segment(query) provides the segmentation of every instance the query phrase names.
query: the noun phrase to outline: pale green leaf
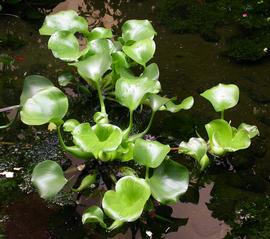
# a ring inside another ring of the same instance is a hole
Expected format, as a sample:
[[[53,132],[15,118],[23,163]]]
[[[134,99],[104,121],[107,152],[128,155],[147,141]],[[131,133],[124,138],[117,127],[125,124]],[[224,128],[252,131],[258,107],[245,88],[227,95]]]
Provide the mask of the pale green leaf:
[[[107,228],[107,226],[104,222],[104,214],[102,210],[97,206],[91,206],[84,211],[82,215],[82,222],[83,224],[90,223],[99,223],[101,227],[106,228]]]

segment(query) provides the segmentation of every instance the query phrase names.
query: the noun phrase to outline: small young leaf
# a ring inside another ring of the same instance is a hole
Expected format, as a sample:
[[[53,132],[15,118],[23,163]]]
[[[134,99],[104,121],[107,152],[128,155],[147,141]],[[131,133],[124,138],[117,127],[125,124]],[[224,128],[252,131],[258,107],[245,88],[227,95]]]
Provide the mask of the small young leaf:
[[[186,167],[178,163],[171,160],[164,160],[162,164],[158,168],[154,169],[153,176],[149,180],[149,182],[151,189],[152,196],[158,201],[163,204],[176,203],[181,195],[187,191],[189,183],[189,173]]]
[[[153,38],[156,33],[153,27],[149,21],[147,20],[129,20],[125,22],[122,27],[122,37],[125,42],[130,41],[138,41],[150,38]]]
[[[50,198],[54,196],[63,188],[67,181],[67,180],[64,176],[63,170],[62,169],[60,165],[55,162],[50,160],[47,160],[40,163],[34,168],[31,181],[37,188],[41,197],[45,199]]]
[[[123,46],[123,50],[125,54],[131,58],[133,60],[141,65],[145,66],[145,65],[153,56],[155,52],[155,47],[156,49],[155,42],[151,39],[146,39],[134,43],[133,45],[129,46]]]
[[[93,29],[90,33],[88,37],[89,42],[90,41],[96,39],[104,39],[108,38],[108,39],[113,37],[111,29],[107,29],[102,27],[97,27]]]
[[[164,109],[162,110],[166,110],[173,113],[179,112],[181,110],[187,110],[191,108],[193,106],[194,102],[194,98],[191,96],[186,98],[179,104],[175,104],[171,101],[167,102]]]
[[[149,198],[151,193],[149,186],[145,180],[132,176],[126,176],[117,181],[115,188],[115,191],[111,190],[105,192],[102,202],[102,206],[106,215],[113,219],[117,221],[126,222],[130,222],[134,221],[139,218],[143,211],[145,203]]]
[[[107,226],[104,222],[104,215],[102,210],[97,206],[91,206],[83,212],[82,218],[82,222],[83,224],[90,223],[99,223],[101,227],[106,228],[107,228]]]
[[[239,99],[239,89],[236,85],[232,84],[218,84],[218,85],[207,90],[201,94],[201,96],[207,99],[213,106],[216,112],[220,112],[233,107],[238,103]]]
[[[88,24],[86,20],[82,17],[78,16],[78,14],[73,10],[67,10],[65,11],[61,11],[57,13],[52,15],[46,16],[45,20],[42,26],[39,30],[40,34],[43,35],[51,35],[56,32],[59,31],[68,31],[72,33],[78,32],[83,33],[87,33],[88,31]]]
[[[80,50],[79,43],[77,39],[74,35],[74,34],[68,31],[58,31],[51,35],[51,36],[48,42],[48,49],[52,50],[54,57],[61,59],[61,60],[70,62],[71,61],[76,61],[80,56]]]
[[[76,127],[80,124],[79,121],[78,121],[75,119],[70,119],[64,122],[66,123],[63,124],[63,128],[65,132],[72,132],[75,128]]]
[[[245,123],[241,123],[239,127],[238,126],[238,130],[239,130],[243,129],[247,131],[249,135],[249,138],[252,138],[258,135],[260,135],[259,131],[257,127],[258,126],[252,125],[250,125]]]
[[[58,76],[58,81],[59,85],[64,87],[68,85],[68,84],[74,80],[74,75],[72,73],[67,71],[68,72],[63,72],[62,74]]]
[[[158,111],[160,108],[170,101],[170,99],[165,97],[162,97],[156,94],[150,94],[152,93],[148,94],[148,101],[146,102],[148,105],[148,102],[150,106],[154,112]]]
[[[168,145],[164,145],[160,143],[157,141],[149,141],[141,139],[137,139],[135,143],[134,150],[134,160],[141,164],[151,168],[157,168],[162,162],[170,151],[170,147]]]
[[[181,142],[179,146],[179,153],[183,153],[189,155],[198,161],[198,162],[201,166],[201,170],[202,170],[207,166],[207,162],[209,162],[209,160],[207,160],[208,156],[207,155],[207,143],[201,138],[196,138],[192,137],[187,143],[185,142]]]
[[[78,192],[79,192],[89,187],[95,182],[96,178],[96,174],[91,174],[93,175],[88,175],[85,177],[83,179],[80,185],[77,189],[73,189],[73,191]]]

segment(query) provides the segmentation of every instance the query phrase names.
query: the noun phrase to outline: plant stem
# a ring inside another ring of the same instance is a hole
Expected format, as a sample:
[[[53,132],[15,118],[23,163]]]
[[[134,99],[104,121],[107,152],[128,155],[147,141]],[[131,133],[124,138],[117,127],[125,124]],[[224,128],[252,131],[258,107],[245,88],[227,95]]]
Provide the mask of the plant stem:
[[[11,106],[3,108],[0,109],[0,112],[4,112],[13,110],[14,109],[20,108],[20,105],[13,105],[15,106]]]
[[[169,150],[173,151],[177,151],[181,148],[179,147],[174,147]]]
[[[142,132],[138,134],[136,134],[130,137],[129,140],[129,141],[133,141],[138,138],[142,138],[146,133],[147,135],[147,133],[151,127],[154,117],[156,112],[154,111],[152,111],[151,117],[149,122],[145,130]]]
[[[149,167],[146,167],[145,175],[145,179],[149,179]]]
[[[124,131],[124,138],[127,138],[128,137],[131,130],[133,126],[133,110],[128,111],[130,112],[129,124],[128,128]]]
[[[164,221],[165,221],[169,223],[173,223],[174,222],[164,217],[159,215],[155,215],[156,218],[161,220]]]
[[[224,111],[225,110],[221,111],[221,119],[224,119]]]
[[[11,126],[16,119],[19,113],[19,109],[16,113],[15,117],[8,123],[6,125],[2,125],[2,127],[0,124],[0,129],[5,129]],[[7,107],[5,108],[9,108],[11,107]],[[7,109],[6,111],[8,111]],[[3,110],[2,112],[4,112]]]
[[[106,110],[104,102],[103,97],[101,90],[100,84],[98,83],[96,83],[96,87],[98,92],[99,102],[100,100],[101,112],[105,114],[106,114]]]
[[[60,124],[57,128],[57,130],[59,141],[61,147],[65,150],[67,147],[64,142],[62,137],[61,130],[61,126]]]

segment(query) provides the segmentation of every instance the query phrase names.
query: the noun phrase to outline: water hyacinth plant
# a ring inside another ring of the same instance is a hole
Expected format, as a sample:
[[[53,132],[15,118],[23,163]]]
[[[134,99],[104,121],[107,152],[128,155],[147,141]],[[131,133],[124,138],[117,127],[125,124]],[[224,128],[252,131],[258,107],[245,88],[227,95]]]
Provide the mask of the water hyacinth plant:
[[[19,109],[22,122],[28,125],[37,125],[50,124],[56,128],[60,144],[64,151],[76,158],[85,159],[85,166],[90,162],[110,163],[114,161],[120,163],[125,169],[121,176],[111,175],[115,179],[113,185],[108,186],[101,203],[102,208],[94,205],[85,210],[82,216],[82,223],[97,223],[107,230],[112,230],[122,225],[126,222],[132,222],[140,218],[148,203],[155,200],[162,204],[176,203],[181,195],[187,191],[189,183],[189,173],[186,167],[168,157],[171,150],[170,146],[157,141],[144,139],[151,126],[157,111],[168,111],[174,113],[192,108],[194,101],[193,97],[188,97],[177,103],[172,99],[160,95],[161,87],[159,80],[159,70],[157,64],[148,62],[153,58],[156,46],[154,40],[156,33],[151,23],[147,20],[127,20],[122,27],[122,35],[116,39],[113,35],[111,30],[100,27],[95,28],[89,31],[87,21],[71,9],[47,16],[40,30],[40,34],[50,36],[48,46],[54,56],[76,68],[82,79],[96,91],[99,99],[100,109],[93,116],[94,126],[87,122],[80,122],[75,119],[64,119],[68,109],[68,99],[66,95],[44,76],[32,75],[25,78]],[[224,121],[224,111],[236,105],[239,98],[239,90],[237,86],[220,84],[202,93],[203,97],[210,101],[216,111],[221,113],[221,119],[215,119],[205,126],[209,139],[192,138],[187,142],[180,142],[178,153],[193,157],[203,171],[209,163],[209,153],[218,156],[249,147],[251,138],[259,134],[257,127],[245,124],[241,124],[237,129],[231,126],[230,122]],[[66,177],[60,165],[50,160],[44,160],[33,169],[32,180],[42,198],[47,199],[53,197],[62,190],[69,181]],[[109,96],[129,111],[129,123],[127,128],[123,129],[116,125],[112,124],[106,109],[105,99]],[[133,135],[133,113],[141,106],[150,108],[152,112],[148,126],[141,132]],[[82,171],[88,173],[80,180],[80,186],[71,189],[76,192],[81,192],[90,188],[105,176],[98,167]],[[144,168],[144,177],[138,177],[141,173],[127,165],[130,160]],[[83,37],[87,44],[83,49],[79,46],[78,36]],[[66,85],[74,79],[70,78],[60,78],[60,85]],[[72,136],[72,145],[67,144],[63,132]],[[134,68],[141,70],[139,75],[134,73]]]

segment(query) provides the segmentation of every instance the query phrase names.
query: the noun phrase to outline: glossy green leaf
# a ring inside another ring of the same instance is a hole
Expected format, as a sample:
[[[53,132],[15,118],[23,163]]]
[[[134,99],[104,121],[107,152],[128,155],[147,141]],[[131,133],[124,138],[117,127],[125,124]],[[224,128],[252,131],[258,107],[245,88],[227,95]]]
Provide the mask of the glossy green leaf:
[[[38,190],[41,197],[45,199],[50,198],[54,196],[63,188],[67,181],[67,180],[64,176],[63,170],[59,164],[55,162],[50,160],[46,160],[38,164],[34,169],[32,174],[32,178],[31,180],[32,182]]]
[[[102,202],[102,206],[106,215],[115,220],[123,222],[130,222],[134,221],[139,218],[143,211],[145,203],[149,198],[151,193],[148,185],[146,181],[142,179],[132,176],[126,176],[117,181],[115,188],[115,191],[111,190],[107,191],[104,195]]]
[[[64,122],[66,123],[63,124],[63,128],[65,132],[72,132],[75,128],[76,127],[80,124],[79,121],[78,121],[75,119],[70,119]]]
[[[156,33],[153,27],[149,21],[147,20],[129,20],[125,22],[122,27],[122,37],[124,41],[138,41],[150,38],[153,38]]]
[[[113,44],[110,40],[104,39],[96,39],[89,42],[88,41],[87,48],[87,53],[88,55],[101,54],[107,54],[109,56],[114,50],[112,48],[112,44]]]
[[[207,90],[200,95],[210,101],[216,112],[220,112],[233,107],[238,103],[239,99],[239,89],[236,85],[232,84],[218,84],[218,85]]]
[[[145,77],[149,79],[150,80],[158,80],[159,78],[159,69],[157,64],[156,63],[152,63],[148,65],[145,69],[141,77]]]
[[[85,59],[76,63],[72,64],[72,65],[76,66],[80,75],[89,83],[92,81],[97,82],[99,82],[101,78],[108,69],[109,71],[112,61],[111,56],[107,54],[98,54],[90,56],[89,56]]]
[[[162,97],[156,94],[149,94],[148,97],[148,99],[146,103],[151,107],[154,112],[158,111],[160,108],[170,101],[170,99],[165,97]]]
[[[227,152],[234,152],[238,150],[244,149],[249,147],[251,142],[250,141],[249,133],[244,129],[242,129],[236,130],[235,128],[231,127],[229,123],[226,121],[221,119],[217,119],[212,121],[205,126],[206,128],[209,139],[211,152],[217,155],[222,155],[226,153]]]
[[[189,183],[189,173],[186,167],[178,163],[171,160],[164,160],[160,166],[154,170],[153,176],[149,179],[149,183],[151,188],[152,196],[158,201],[163,204],[176,203],[181,195],[187,191]]]
[[[167,104],[166,102],[164,109],[161,110],[165,110],[173,113],[179,112],[181,110],[187,110],[191,108],[193,106],[194,102],[194,98],[191,96],[186,98],[179,104],[176,104],[171,101],[170,100]]]
[[[79,192],[88,188],[93,184],[95,183],[96,179],[96,174],[91,174],[93,175],[88,175],[84,177],[80,185],[77,189],[73,189],[73,191],[78,192]]]
[[[157,168],[163,161],[167,155],[170,151],[170,149],[169,145],[164,145],[157,141],[150,141],[141,139],[137,139],[135,142],[134,151],[134,160],[141,164],[151,168]]]
[[[239,127],[238,126],[238,130],[239,130],[243,129],[247,131],[250,138],[252,138],[256,136],[260,135],[259,131],[257,127],[258,126],[252,125],[250,125],[245,123],[241,123]]]
[[[99,154],[103,152],[108,152],[116,150],[122,141],[123,134],[120,128],[116,126],[108,124],[97,124],[91,128],[90,123],[84,123],[79,125],[74,129],[72,133],[75,144],[80,147],[83,151],[93,153],[97,159]]]
[[[108,231],[111,231],[116,229],[122,226],[123,224],[123,222],[121,221],[116,221],[118,220],[115,221],[109,226]]]
[[[32,97],[37,93],[50,87],[54,86],[52,82],[46,78],[42,76],[38,75],[30,75],[25,78],[23,88],[22,93],[20,97],[20,105],[23,106],[28,99]]]
[[[112,53],[112,63],[114,68],[119,75],[121,70],[123,68],[129,68],[129,64],[126,58],[126,56],[122,51],[118,51],[114,53]]]
[[[54,57],[58,58],[64,61],[76,61],[80,56],[80,48],[79,43],[77,39],[74,35],[74,34],[68,31],[58,31],[51,35],[51,36],[48,42],[48,48],[53,51],[52,52],[54,56]]]
[[[107,29],[102,27],[97,27],[93,29],[90,33],[88,37],[88,40],[101,39],[112,38],[113,36],[111,29]]]
[[[59,31],[68,31],[72,33],[78,32],[83,33],[87,33],[88,31],[88,24],[86,20],[82,17],[78,16],[78,14],[73,10],[67,10],[65,11],[61,11],[57,13],[52,15],[46,16],[45,20],[42,26],[39,30],[40,34],[43,35],[51,35],[56,32]]]
[[[207,149],[208,151],[207,143],[201,138],[196,138],[192,137],[187,143],[185,142],[181,142],[179,146],[179,153],[183,153],[189,155],[195,159],[197,160],[201,167],[201,171],[202,170],[207,166],[207,162],[209,162],[209,158],[207,161],[208,156],[207,155]]]
[[[64,86],[64,87],[71,83],[74,79],[74,75],[70,72],[66,71],[68,72],[63,72],[62,74],[58,76],[58,82],[60,86]]]
[[[124,105],[125,106],[131,110],[135,110],[142,102],[146,96],[147,93],[158,93],[160,89],[160,85],[159,81],[154,80],[150,80],[147,78],[127,79],[129,78],[121,78],[116,82],[115,89],[115,93],[116,97],[120,104]]]
[[[90,223],[99,223],[101,227],[106,228],[107,228],[107,226],[104,222],[104,214],[102,210],[97,206],[91,206],[83,212],[82,218],[82,222],[83,224]]]
[[[136,62],[144,66],[153,56],[155,52],[155,47],[156,49],[155,42],[151,39],[146,39],[134,43],[133,45],[129,46],[123,46],[123,50],[126,55]]]
[[[42,90],[35,94],[25,102],[22,109],[20,113],[21,119],[25,124],[30,125],[40,125],[51,122],[58,124],[66,114],[68,109],[68,100],[65,94],[56,87],[52,86]]]
[[[95,113],[93,118],[95,123],[98,124],[107,124],[109,122],[108,119],[108,114],[100,112],[97,112]]]

